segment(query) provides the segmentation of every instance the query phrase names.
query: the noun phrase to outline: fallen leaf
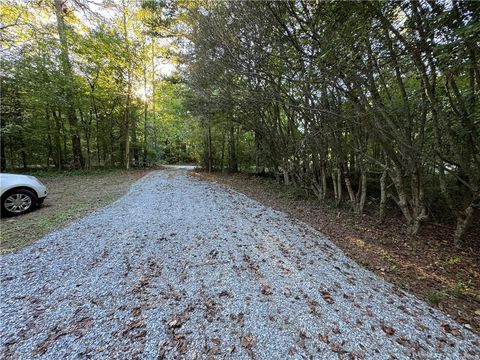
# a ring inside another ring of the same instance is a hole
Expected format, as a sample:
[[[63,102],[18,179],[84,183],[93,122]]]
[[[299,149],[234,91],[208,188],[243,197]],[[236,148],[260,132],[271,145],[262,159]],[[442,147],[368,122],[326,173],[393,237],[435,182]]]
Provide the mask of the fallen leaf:
[[[334,301],[331,295],[328,291],[320,289],[319,291],[323,299],[329,304],[333,304],[334,302]]]
[[[388,335],[394,335],[395,331],[393,328],[384,324],[382,324],[381,327],[384,332]]]

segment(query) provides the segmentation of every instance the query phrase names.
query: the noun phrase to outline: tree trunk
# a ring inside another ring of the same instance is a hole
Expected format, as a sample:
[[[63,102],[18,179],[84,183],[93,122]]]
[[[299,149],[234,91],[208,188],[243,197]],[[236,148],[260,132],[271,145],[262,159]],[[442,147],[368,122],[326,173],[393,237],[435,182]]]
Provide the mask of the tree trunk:
[[[235,130],[234,127],[233,123],[230,123],[229,134],[228,138],[229,150],[229,173],[233,173],[238,171],[238,166],[236,152]]]
[[[148,103],[146,97],[144,100],[144,119],[143,130],[144,134],[143,139],[143,166],[146,167],[147,165],[147,123],[148,107]],[[147,85],[147,79],[146,60],[144,63],[144,70],[143,68],[144,76],[144,92],[146,95]]]
[[[283,169],[283,173],[284,183],[285,186],[289,186],[290,184],[290,177],[288,171],[285,169]]]
[[[127,89],[125,109],[124,117],[125,129],[125,166],[127,170],[130,168],[130,129],[131,125],[130,112],[131,101],[132,83],[132,68],[130,49],[129,42],[129,38],[127,26],[127,6],[128,4],[124,1],[122,1],[122,22],[123,32],[125,47],[125,51],[127,58]]]
[[[359,193],[358,210],[358,215],[362,215],[363,213],[366,200],[367,188],[367,176],[364,170],[362,168],[360,178],[360,188],[358,192]]]
[[[212,172],[213,165],[213,161],[212,156],[213,156],[212,151],[212,143],[211,128],[209,123],[208,128],[208,172]]]
[[[132,136],[133,150],[134,166],[138,166],[139,164],[139,149],[137,140],[136,121],[135,116],[132,120]]]
[[[341,203],[342,199],[342,172],[340,166],[337,170],[337,199],[336,204],[337,206]]]
[[[223,132],[222,137],[222,147],[221,154],[221,158],[220,165],[222,174],[224,170],[224,164],[225,146],[225,141],[226,135],[225,137],[225,132]]]
[[[390,174],[396,190],[398,198],[393,197],[395,201],[399,207],[406,221],[408,226],[411,226],[413,222],[412,216],[408,207],[408,202],[403,179],[403,175],[400,169],[395,165],[391,174]]]
[[[338,191],[337,187],[336,174],[335,170],[333,170],[331,175],[333,188],[334,194],[334,198],[336,202],[338,198]]]
[[[264,168],[261,163],[262,149],[261,137],[258,132],[254,132],[255,144],[255,173],[258,174],[264,173]]]
[[[82,153],[80,134],[79,136],[78,121],[75,112],[74,95],[72,90],[73,80],[72,67],[69,56],[69,47],[66,32],[67,31],[65,22],[63,9],[64,1],[60,0],[54,0],[55,11],[57,26],[57,30],[60,41],[60,61],[64,78],[65,79],[64,92],[66,104],[67,116],[71,131],[72,153],[73,156],[72,163],[73,168],[80,168],[84,166],[84,161]]]
[[[323,190],[321,199],[323,200],[326,198],[327,194],[327,175],[325,165],[323,162],[320,167],[320,172],[321,182]]]
[[[380,188],[381,194],[380,194],[379,215],[379,219],[380,223],[384,223],[386,216],[386,202],[387,198],[386,189],[387,169],[385,168],[380,179]]]
[[[476,203],[473,200],[468,207],[463,211],[457,214],[456,228],[454,234],[454,245],[459,246],[462,244],[464,236],[473,219],[475,211],[480,207],[480,203]],[[477,199],[478,202],[480,199]]]
[[[52,114],[54,118],[55,122],[54,142],[55,148],[55,164],[58,171],[62,170],[63,166],[64,159],[62,155],[62,147],[60,135],[62,131],[61,121],[60,114],[58,117],[55,110],[52,110]]]
[[[125,163],[125,168],[128,170],[130,167],[130,130],[129,117],[128,113],[129,105],[127,105],[127,109],[125,111],[125,147],[124,151]],[[129,101],[126,102],[129,103]]]

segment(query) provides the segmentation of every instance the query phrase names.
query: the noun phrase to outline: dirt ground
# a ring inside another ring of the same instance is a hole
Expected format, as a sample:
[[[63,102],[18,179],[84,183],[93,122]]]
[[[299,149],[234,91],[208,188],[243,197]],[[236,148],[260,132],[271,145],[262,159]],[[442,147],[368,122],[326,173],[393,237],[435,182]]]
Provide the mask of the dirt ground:
[[[73,174],[67,173],[59,173],[45,174],[47,177],[37,176],[47,186],[49,193],[42,207],[30,213],[21,216],[1,218],[0,223],[0,253],[5,254],[20,249],[49,232],[63,226],[69,222],[86,214],[117,199],[126,192],[131,184],[149,171],[143,170],[113,170],[115,171]]]
[[[413,236],[407,234],[400,218],[390,218],[383,224],[378,224],[377,218],[369,214],[356,218],[348,208],[337,208],[331,205],[321,204],[315,199],[302,196],[294,190],[278,184],[272,180],[244,174],[226,175],[215,173],[192,172],[191,175],[223,184],[254,198],[263,203],[311,225],[326,235],[349,256],[360,264],[393,283],[435,306],[474,332],[480,332],[480,253],[479,235],[475,229],[466,241],[468,245],[461,249],[453,248],[450,228],[436,224],[426,224],[419,235]]]

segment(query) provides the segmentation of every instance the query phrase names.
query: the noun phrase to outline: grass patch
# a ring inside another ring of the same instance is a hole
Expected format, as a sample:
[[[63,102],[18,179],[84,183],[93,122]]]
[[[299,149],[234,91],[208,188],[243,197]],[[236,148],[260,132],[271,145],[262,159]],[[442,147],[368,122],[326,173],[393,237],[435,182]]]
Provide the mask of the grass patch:
[[[451,266],[456,265],[461,263],[461,260],[458,256],[454,256],[452,257],[447,260],[447,264]]]
[[[94,176],[107,175],[119,172],[126,171],[122,169],[111,168],[106,169],[80,170],[49,171],[41,170],[22,172],[22,174],[27,174],[35,176],[41,178],[53,179],[58,178],[73,177],[90,176]]]
[[[434,290],[427,293],[425,297],[428,302],[432,305],[436,307],[443,301],[444,295],[442,292]]]
[[[87,213],[114,201],[124,194],[132,183],[147,173],[147,171],[137,170],[128,171],[117,169],[110,169],[106,170],[50,172],[43,173],[39,171],[34,173],[47,186],[49,193],[42,208],[25,215],[0,219],[0,254],[6,254],[18,250],[50,232],[63,226],[69,222],[82,216]]]
[[[2,255],[12,252],[19,248],[23,247],[31,241],[32,237],[38,238],[46,234],[50,231],[59,227],[71,220],[77,218],[86,212],[91,207],[86,203],[78,203],[58,213],[51,213],[47,216],[41,218],[37,221],[33,219],[29,219],[25,221],[14,222],[10,219],[2,221],[1,230],[1,235],[2,239],[0,253]]]
[[[465,292],[467,288],[467,285],[461,281],[457,281],[454,287],[448,291],[449,294],[456,297],[460,297],[464,296]]]
[[[65,222],[75,218],[81,213],[88,209],[89,209],[89,205],[85,203],[79,203],[61,212],[47,217],[38,222],[39,227],[43,230],[48,230],[53,227],[57,227]]]

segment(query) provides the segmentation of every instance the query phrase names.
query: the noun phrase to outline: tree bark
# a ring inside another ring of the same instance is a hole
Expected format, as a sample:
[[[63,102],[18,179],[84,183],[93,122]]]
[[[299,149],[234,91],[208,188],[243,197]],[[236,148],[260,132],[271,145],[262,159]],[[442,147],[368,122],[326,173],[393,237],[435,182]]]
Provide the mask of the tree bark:
[[[233,122],[230,123],[228,140],[229,150],[229,171],[230,173],[234,173],[238,171],[238,167],[236,149],[235,133],[235,129],[233,123]]]
[[[71,129],[72,155],[73,155],[72,164],[73,168],[80,168],[84,166],[84,161],[82,153],[80,136],[78,126],[78,121],[75,112],[74,95],[72,90],[73,82],[73,76],[72,67],[69,56],[69,48],[66,31],[67,32],[63,10],[64,1],[60,0],[54,0],[55,13],[56,17],[57,27],[60,43],[60,61],[65,82],[64,87],[64,92],[66,104],[67,118]]]
[[[381,193],[380,194],[379,215],[379,219],[380,223],[384,223],[386,218],[386,204],[387,196],[386,189],[387,169],[385,168],[382,173],[382,175],[380,179],[380,189]]]

